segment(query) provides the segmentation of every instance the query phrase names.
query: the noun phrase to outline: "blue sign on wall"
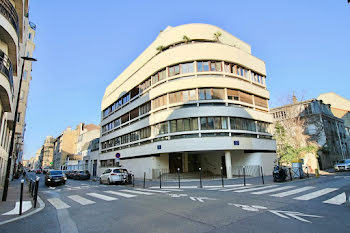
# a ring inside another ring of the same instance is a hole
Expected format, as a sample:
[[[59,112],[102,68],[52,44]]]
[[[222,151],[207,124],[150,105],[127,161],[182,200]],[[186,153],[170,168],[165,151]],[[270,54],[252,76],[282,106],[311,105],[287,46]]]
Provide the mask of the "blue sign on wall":
[[[161,149],[161,145],[157,145],[157,149],[160,150]]]
[[[237,146],[239,145],[239,141],[234,141],[234,145]]]

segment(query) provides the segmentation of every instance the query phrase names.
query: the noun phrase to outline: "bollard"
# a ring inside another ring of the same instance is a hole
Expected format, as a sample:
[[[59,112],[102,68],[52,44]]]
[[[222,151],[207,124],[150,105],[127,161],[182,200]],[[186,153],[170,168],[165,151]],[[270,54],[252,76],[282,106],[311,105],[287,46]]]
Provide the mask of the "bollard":
[[[293,180],[291,170],[291,168],[289,168],[289,173],[291,182]]]
[[[319,173],[319,169],[315,169],[315,177],[318,178],[319,178],[320,174]]]
[[[224,187],[224,183],[223,174],[223,167],[221,167],[221,175],[222,187]]]
[[[159,172],[160,182],[160,190],[162,186],[161,183],[161,171]]]
[[[308,177],[309,179],[308,167],[306,166],[307,179]]]
[[[180,168],[177,168],[178,174],[178,188],[180,188]]]
[[[143,189],[145,189],[145,182],[146,172],[144,172],[144,176],[143,185]]]
[[[36,180],[35,184],[35,188],[34,203],[34,208],[36,208],[37,200],[38,193],[38,189],[40,177],[37,177]]]
[[[135,186],[135,182],[134,173],[132,176],[133,181],[132,179],[133,185],[134,188]]]
[[[31,190],[31,195],[33,198],[34,194],[35,184],[33,180]]]
[[[31,192],[31,188],[32,180],[30,179],[29,183],[28,192]]]
[[[262,180],[262,184],[264,184],[264,178],[262,166],[260,166],[261,174]]]
[[[202,185],[202,168],[199,168],[200,174],[200,188],[204,187]]]
[[[246,186],[246,182],[245,171],[245,166],[243,166],[243,174],[244,182],[244,186]]]
[[[22,178],[21,182],[20,197],[20,204],[19,211],[19,215],[22,215],[22,209],[23,195],[23,189],[24,181]]]

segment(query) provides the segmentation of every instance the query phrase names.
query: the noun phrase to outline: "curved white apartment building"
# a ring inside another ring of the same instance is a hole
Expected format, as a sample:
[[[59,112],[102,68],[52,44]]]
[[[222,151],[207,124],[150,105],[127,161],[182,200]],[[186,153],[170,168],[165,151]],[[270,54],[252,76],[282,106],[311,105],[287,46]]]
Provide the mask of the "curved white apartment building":
[[[101,130],[99,168],[114,166],[116,162],[116,153],[120,154],[121,159],[120,163],[134,173],[136,177],[143,177],[144,171],[149,179],[159,168],[171,173],[180,168],[182,172],[197,172],[199,167],[214,174],[220,174],[220,167],[223,167],[228,177],[232,176],[232,167],[244,165],[262,165],[265,171],[270,173],[276,156],[276,145],[269,130],[272,119],[268,112],[269,93],[266,87],[266,77],[265,62],[251,55],[251,46],[218,27],[205,24],[190,24],[166,28],[144,52],[107,87],[102,102]]]

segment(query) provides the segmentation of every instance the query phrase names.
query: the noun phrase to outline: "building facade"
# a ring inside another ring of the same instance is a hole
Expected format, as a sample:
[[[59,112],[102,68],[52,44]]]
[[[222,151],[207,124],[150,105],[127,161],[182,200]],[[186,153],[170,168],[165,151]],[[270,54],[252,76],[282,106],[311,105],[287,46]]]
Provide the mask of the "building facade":
[[[19,0],[0,0],[0,101],[0,181],[0,185],[4,183],[4,178],[7,165],[10,139],[13,130],[12,126],[16,104],[19,85],[19,81],[21,76],[21,69],[23,61],[20,57],[26,56],[27,50],[31,50],[27,46],[28,35],[31,29],[29,18],[29,1]],[[15,147],[12,161],[10,174],[12,174],[16,164],[17,156],[16,152],[20,152],[21,148],[16,149]],[[15,140],[20,144],[22,143],[22,139]]]
[[[313,99],[299,102],[295,100],[293,104],[283,106],[271,109],[271,113],[275,122],[283,121],[287,121],[291,118],[300,117],[305,119],[304,132],[305,134],[310,136],[310,139],[318,144],[320,148],[318,152],[318,162],[320,170],[330,168],[338,161],[350,157],[350,139],[347,134],[345,129],[344,120],[340,119],[333,115],[330,104],[325,104],[322,100]]]
[[[190,24],[174,27],[167,27],[146,50],[107,87],[101,105],[100,167],[116,166],[116,152],[121,155],[121,164],[133,172],[136,177],[142,177],[145,171],[149,179],[160,170],[170,173],[176,172],[179,167],[182,172],[198,172],[199,168],[214,174],[220,174],[222,166],[228,178],[232,176],[234,166],[249,165],[262,165],[265,171],[270,174],[276,154],[276,145],[270,132],[270,126],[272,122],[268,106],[269,92],[266,86],[266,76],[265,63],[252,55],[250,45],[238,39],[227,32],[215,26],[203,24]]]
[[[52,167],[53,165],[54,144],[55,139],[51,136],[47,136],[42,147],[41,151],[40,156],[42,159],[41,168],[43,169],[47,167]]]

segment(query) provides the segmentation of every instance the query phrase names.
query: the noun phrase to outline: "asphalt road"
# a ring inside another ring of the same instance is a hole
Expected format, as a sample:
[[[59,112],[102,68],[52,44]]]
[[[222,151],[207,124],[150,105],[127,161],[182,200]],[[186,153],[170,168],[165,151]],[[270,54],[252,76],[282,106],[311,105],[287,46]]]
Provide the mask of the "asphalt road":
[[[0,232],[14,232],[18,233],[43,232],[81,233],[98,232],[157,232],[161,233],[172,232],[201,232],[219,233],[228,232],[349,232],[350,226],[350,207],[342,203],[346,192],[350,192],[350,173],[341,173],[331,176],[325,176],[318,178],[299,180],[291,182],[262,185],[253,184],[243,187],[240,181],[228,187],[222,188],[214,184],[215,187],[170,189],[155,187],[142,190],[138,187],[113,185],[101,185],[96,182],[68,180],[67,185],[54,187],[45,187],[41,181],[40,188],[40,195],[47,206],[42,211],[24,219],[0,226]]]

